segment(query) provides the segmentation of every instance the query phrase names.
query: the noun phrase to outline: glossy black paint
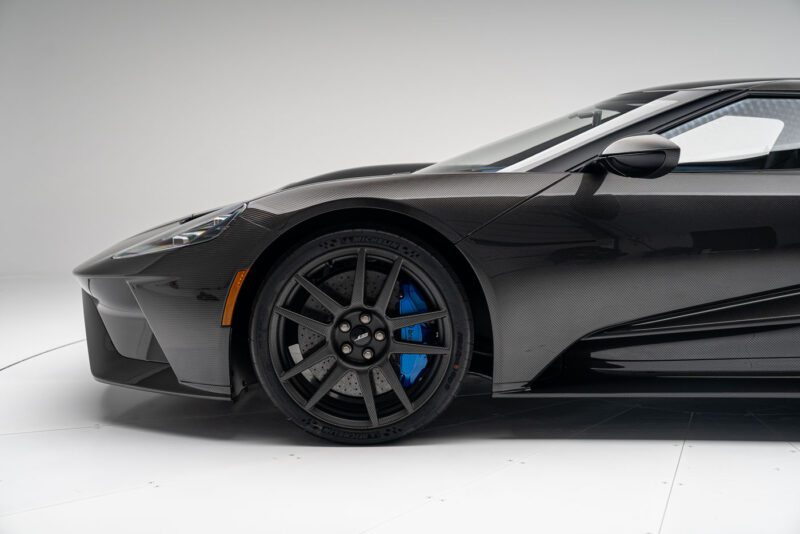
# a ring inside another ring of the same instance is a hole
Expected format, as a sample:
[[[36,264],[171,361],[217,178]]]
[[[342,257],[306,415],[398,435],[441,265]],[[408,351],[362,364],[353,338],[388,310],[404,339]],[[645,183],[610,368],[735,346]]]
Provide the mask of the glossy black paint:
[[[244,213],[219,237],[209,242],[170,252],[130,258],[112,259],[113,254],[136,240],[131,238],[107,250],[76,268],[75,273],[97,303],[97,308],[117,352],[124,357],[144,358],[148,351],[162,352],[181,384],[214,394],[235,395],[242,385],[231,380],[231,329],[219,326],[225,298],[236,271],[250,267],[263,253],[269,257],[271,243],[291,229],[332,213],[358,209],[387,214],[402,223],[401,216],[420,221],[451,242],[456,242],[478,227],[557,181],[563,174],[520,174],[504,176],[504,195],[496,195],[491,182],[479,175],[439,175],[433,176],[393,175],[382,177],[327,180],[285,189],[250,202]],[[149,349],[151,343],[157,343],[157,349]],[[164,226],[148,232],[162,231]],[[280,261],[279,256],[268,261]]]
[[[220,327],[225,298],[231,281],[236,271],[246,267],[255,260],[260,250],[253,249],[253,242],[269,241],[271,231],[251,221],[244,213],[219,238],[203,244],[176,250],[172,252],[112,260],[112,254],[130,244],[134,239],[127,240],[84,263],[75,270],[86,292],[97,302],[97,310],[117,352],[123,357],[140,358],[151,352],[161,353],[183,385],[216,395],[232,395],[228,356],[230,341],[230,329]]]
[[[649,318],[759,293],[766,295],[800,285],[800,229],[796,214],[800,212],[800,176],[782,173],[738,174],[673,174],[654,180],[635,180],[609,175],[602,180],[592,175],[575,173],[468,238],[461,246],[485,268],[498,300],[495,337],[498,353],[520,355],[495,359],[495,391],[513,390],[524,386],[570,346],[598,332]],[[767,317],[754,306],[750,311],[755,320]],[[754,352],[753,358],[769,356]],[[673,332],[680,337],[685,328]],[[711,327],[705,334],[714,336]]]
[[[609,145],[598,157],[597,162],[605,172],[633,178],[652,179],[659,178],[673,171],[679,162],[680,152],[680,147],[664,137],[657,134],[648,134],[628,137],[616,141]]]
[[[75,269],[84,289],[93,373],[101,380],[137,387],[226,398],[234,397],[247,381],[247,355],[238,353],[237,332],[220,324],[225,298],[236,271],[252,267],[257,278],[279,260],[288,243],[333,220],[359,225],[377,220],[421,233],[453,258],[460,258],[459,275],[477,282],[472,297],[486,302],[488,317],[481,317],[478,336],[488,340],[496,395],[794,395],[800,388],[800,254],[800,173],[788,171],[715,174],[671,174],[647,181],[598,172],[587,166],[611,142],[630,135],[661,132],[679,121],[750,94],[800,94],[800,81],[720,81],[680,89],[708,91],[701,99],[590,143],[527,173],[408,175],[422,164],[355,169],[307,180],[249,202],[246,211],[217,239],[170,252],[123,259],[110,257],[143,235],[132,238],[96,256]],[[149,378],[168,368],[175,380],[157,382]],[[248,311],[246,294],[235,313],[246,322]],[[248,291],[257,286],[259,280],[247,280]]]

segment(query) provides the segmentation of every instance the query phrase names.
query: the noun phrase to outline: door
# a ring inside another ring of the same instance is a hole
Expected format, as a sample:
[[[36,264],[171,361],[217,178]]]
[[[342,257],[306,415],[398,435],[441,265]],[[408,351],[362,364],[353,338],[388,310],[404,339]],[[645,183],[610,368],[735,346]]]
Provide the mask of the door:
[[[500,391],[518,386],[536,376],[557,356],[584,339],[615,340],[604,353],[591,354],[594,359],[618,362],[612,367],[633,372],[692,372],[700,375],[739,372],[762,374],[791,372],[800,360],[800,297],[800,241],[800,99],[750,96],[662,133],[683,148],[680,164],[671,174],[652,180],[574,173],[471,237],[465,247],[485,263],[500,314],[495,321],[495,342],[503,357],[495,359],[495,381]]]

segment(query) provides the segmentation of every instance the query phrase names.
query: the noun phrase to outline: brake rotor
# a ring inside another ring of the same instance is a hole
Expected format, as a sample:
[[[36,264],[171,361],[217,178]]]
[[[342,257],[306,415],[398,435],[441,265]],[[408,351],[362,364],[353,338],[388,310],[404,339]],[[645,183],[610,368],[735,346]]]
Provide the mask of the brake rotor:
[[[306,327],[298,326],[298,344],[289,347],[290,354],[295,363],[301,362],[302,354],[307,354],[325,341],[324,337]],[[352,292],[354,275],[352,271],[334,275],[321,282],[320,286],[330,295],[339,295],[342,301],[346,301]],[[355,372],[348,372],[331,391],[354,397],[363,397]],[[321,382],[336,362],[333,356],[301,373],[309,381],[317,380]],[[380,291],[386,277],[381,273],[369,271],[366,275],[366,281],[365,294],[371,297],[376,296]],[[373,387],[377,395],[388,392],[392,389],[380,369],[375,369],[372,373]],[[303,313],[314,313],[326,314],[327,310],[313,298],[308,298],[303,307]],[[396,306],[399,299],[397,295],[393,295],[389,306],[391,310]]]

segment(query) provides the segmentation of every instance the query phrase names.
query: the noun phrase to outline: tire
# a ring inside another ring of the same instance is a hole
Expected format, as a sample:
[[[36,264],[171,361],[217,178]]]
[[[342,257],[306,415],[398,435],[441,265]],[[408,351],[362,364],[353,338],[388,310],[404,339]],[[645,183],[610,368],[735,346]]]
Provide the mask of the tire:
[[[402,438],[427,424],[443,412],[455,396],[469,367],[473,340],[473,326],[464,289],[445,259],[421,240],[382,229],[345,229],[314,237],[289,251],[266,277],[255,300],[250,327],[250,347],[254,365],[261,384],[276,406],[293,422],[311,434],[336,442],[351,444],[374,444]]]

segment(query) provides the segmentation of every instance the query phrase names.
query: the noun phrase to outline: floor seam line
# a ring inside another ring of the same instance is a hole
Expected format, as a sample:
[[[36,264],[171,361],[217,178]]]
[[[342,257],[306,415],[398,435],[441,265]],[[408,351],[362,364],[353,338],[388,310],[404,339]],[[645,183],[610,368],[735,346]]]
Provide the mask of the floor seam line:
[[[606,423],[635,409],[638,406],[631,406],[606,418],[596,423],[592,424],[585,428],[580,430],[569,436],[569,439],[573,439],[590,430]]]
[[[0,438],[12,436],[50,432],[71,431],[75,430],[98,429],[105,425],[95,424],[91,425],[70,427],[56,428],[24,431],[14,432],[0,433]]]
[[[421,435],[440,430],[453,428],[467,424],[472,424],[478,422],[483,422],[526,414],[532,412],[544,409],[552,408],[578,402],[578,398],[574,400],[570,399],[562,402],[557,402],[543,406],[539,406],[532,408],[528,408],[507,413],[497,413],[487,416],[468,420],[457,423],[452,423],[440,426],[433,426],[425,428],[418,432],[417,435]]]
[[[683,440],[681,448],[673,475],[671,484],[669,490],[664,508],[658,530],[658,534],[661,534],[665,521],[666,516],[677,477],[688,437],[690,428],[692,424],[695,413],[692,411],[687,424],[686,434]]]
[[[31,508],[10,512],[11,513],[0,514],[0,518],[6,518],[18,515],[25,514],[55,507],[67,506],[89,500],[98,499],[122,493],[146,489],[152,485],[148,484],[142,484],[126,488],[121,488],[119,489],[78,498],[48,504]]]
[[[776,431],[769,425],[756,413],[751,412],[751,414],[759,423],[776,436],[780,436],[780,434]],[[791,441],[787,440],[783,440],[791,447],[799,452],[800,452],[800,448]]]
[[[0,368],[0,372],[8,369],[16,365],[51,352],[86,341],[85,337],[75,341],[74,341],[52,348],[46,350],[33,355],[29,356],[5,366]]]
[[[426,500],[411,508],[391,517],[378,522],[367,527],[366,529],[359,531],[359,534],[365,534],[387,524],[407,515],[412,512],[429,504],[430,500]],[[568,439],[572,439],[584,432],[603,424],[632,410],[638,406],[631,406],[581,430],[570,436]],[[467,486],[476,484],[478,480],[484,480],[493,476],[511,467],[510,463],[505,463],[502,467],[485,474],[477,479],[470,482]],[[578,402],[579,398],[562,403],[557,405],[567,404],[574,402]],[[530,455],[524,456],[526,460]],[[534,411],[534,408],[529,411]]]

